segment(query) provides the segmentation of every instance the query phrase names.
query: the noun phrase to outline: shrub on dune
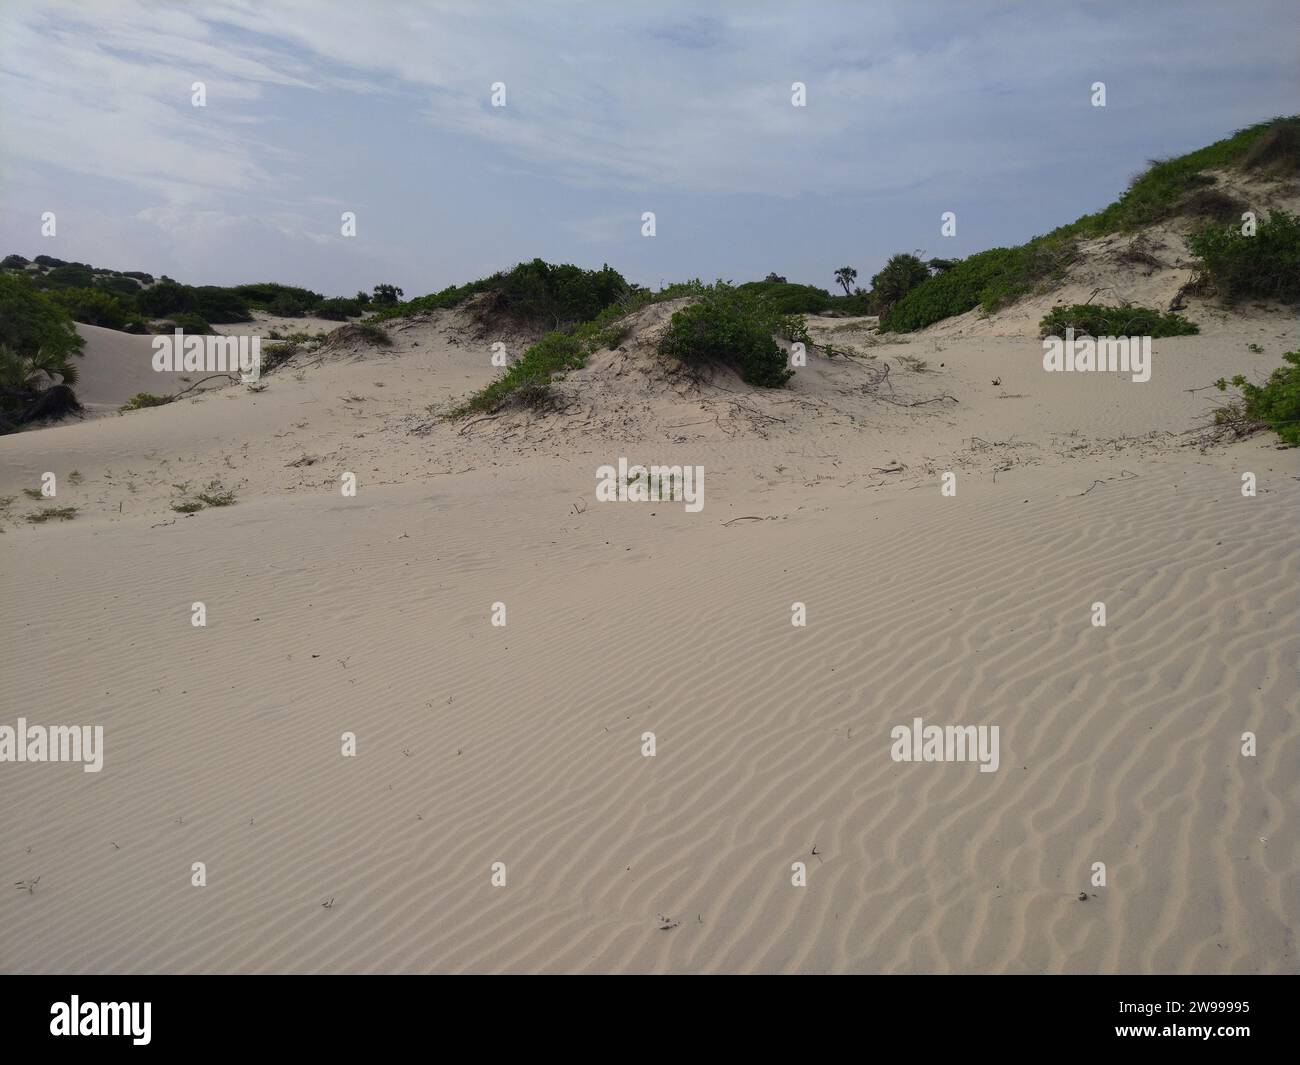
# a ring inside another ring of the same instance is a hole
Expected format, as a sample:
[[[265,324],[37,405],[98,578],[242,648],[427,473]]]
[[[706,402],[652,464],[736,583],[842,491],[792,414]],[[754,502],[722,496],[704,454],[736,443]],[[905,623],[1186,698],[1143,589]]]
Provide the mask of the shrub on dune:
[[[1254,236],[1243,235],[1239,221],[1227,226],[1208,225],[1188,240],[1189,246],[1198,259],[1204,280],[1227,300],[1249,297],[1258,297],[1286,302],[1300,302],[1300,217],[1278,209],[1258,222]]]
[[[1255,385],[1239,374],[1228,380],[1220,379],[1214,383],[1220,391],[1226,391],[1230,385],[1239,389],[1240,399],[1215,411],[1215,423],[1245,435],[1255,429],[1265,427],[1273,429],[1284,442],[1294,446],[1300,446],[1300,350],[1282,354],[1285,365],[1275,370],[1263,385]]]
[[[698,302],[675,313],[659,345],[659,352],[692,367],[725,366],[735,369],[745,382],[761,387],[782,387],[793,375],[785,353],[773,338],[781,324],[780,317],[758,299],[721,281],[706,290]]]
[[[1152,308],[1137,306],[1112,306],[1097,304],[1078,304],[1054,309],[1040,321],[1040,336],[1045,338],[1053,336],[1065,338],[1065,329],[1072,328],[1075,336],[1149,336],[1153,338],[1197,334],[1200,327],[1175,313],[1166,314]]]

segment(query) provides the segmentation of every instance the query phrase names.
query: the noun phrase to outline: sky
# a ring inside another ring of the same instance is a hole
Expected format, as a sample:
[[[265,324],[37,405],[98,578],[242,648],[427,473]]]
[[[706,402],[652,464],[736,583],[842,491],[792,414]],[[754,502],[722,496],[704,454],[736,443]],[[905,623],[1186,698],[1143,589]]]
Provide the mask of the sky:
[[[1110,0],[779,2],[508,2],[208,0],[201,4],[108,0],[0,0],[0,254],[42,255],[209,285],[274,280],[340,296],[394,282],[411,298],[537,257],[596,269],[605,263],[647,286],[694,278],[748,281],[771,273],[832,289],[837,266],[855,266],[861,286],[898,250],[948,258],[1025,240],[1111,202],[1150,159],[1189,151],[1271,116],[1300,112],[1300,0]],[[956,235],[940,234],[945,211],[956,213]],[[55,212],[56,235],[42,236],[43,213]],[[193,106],[194,82],[203,82],[207,106]],[[643,236],[643,213],[655,213],[655,236]],[[1095,82],[1105,83],[1106,106],[1093,106]],[[355,236],[343,235],[343,212],[355,214]],[[805,106],[794,106],[794,82],[806,86]],[[495,83],[504,84],[504,106],[492,105]]]

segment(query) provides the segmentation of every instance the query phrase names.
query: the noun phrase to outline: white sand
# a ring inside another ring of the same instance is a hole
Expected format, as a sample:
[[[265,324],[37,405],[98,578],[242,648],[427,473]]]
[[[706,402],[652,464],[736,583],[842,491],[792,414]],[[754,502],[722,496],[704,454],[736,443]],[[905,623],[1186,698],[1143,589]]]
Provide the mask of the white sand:
[[[1203,336],[1156,341],[1153,380],[1044,373],[1034,338],[937,331],[869,349],[876,359],[812,359],[786,392],[755,393],[730,377],[700,391],[658,367],[648,349],[668,309],[651,307],[623,351],[600,354],[563,384],[570,413],[448,424],[426,412],[493,379],[488,346],[451,313],[394,327],[394,348],[328,350],[269,376],[263,393],[232,387],[167,406],[0,438],[0,495],[16,495],[3,531],[3,723],[103,724],[106,766],[0,764],[0,871],[10,883],[40,876],[36,890],[0,893],[0,971],[166,971],[1296,971],[1300,899],[1297,683],[1300,452],[1276,450],[1271,434],[1202,451],[1191,434],[1218,394],[1195,390],[1239,369],[1260,377],[1300,342],[1295,317],[1275,312],[1206,323]],[[595,503],[596,468],[618,460],[705,465],[706,505]],[[893,762],[889,729],[913,721],[999,725],[1001,767]],[[25,495],[47,469],[61,477],[57,503],[81,508],[73,522],[28,525]],[[179,516],[169,502],[214,480],[238,491],[237,505]],[[885,361],[896,392],[872,397],[862,387]],[[151,389],[111,370],[103,396]],[[120,357],[93,336],[86,366]],[[340,757],[342,732],[357,733],[359,756]],[[357,498],[340,496],[342,472],[358,474]],[[1258,757],[1239,754],[1245,730],[1259,735]],[[190,626],[192,602],[207,604],[207,628]],[[1258,497],[1240,495],[1244,470],[1258,475]],[[792,602],[807,604],[807,628],[790,625]],[[1088,623],[1094,601],[1107,603],[1107,627]],[[938,490],[946,470],[958,473],[956,498]],[[641,756],[642,732],[656,733],[656,757]],[[507,604],[507,627],[489,624],[496,601]],[[191,863],[202,861],[209,883],[191,887]],[[1096,861],[1106,862],[1107,886],[1090,886]],[[802,861],[809,883],[793,888],[791,864]],[[835,342],[871,341],[850,327]]]

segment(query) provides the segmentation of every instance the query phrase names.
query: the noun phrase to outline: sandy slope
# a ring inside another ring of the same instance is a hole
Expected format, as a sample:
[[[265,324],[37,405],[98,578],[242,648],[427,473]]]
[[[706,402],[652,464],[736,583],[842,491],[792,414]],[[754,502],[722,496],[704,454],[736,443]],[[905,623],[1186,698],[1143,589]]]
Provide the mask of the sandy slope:
[[[39,886],[0,894],[0,971],[1296,971],[1300,889],[1297,686],[1300,457],[1265,438],[1201,449],[1191,433],[1213,401],[1203,387],[1225,371],[1265,372],[1300,341],[1294,319],[1265,313],[1157,344],[1151,383],[1042,373],[1040,345],[1026,337],[926,335],[870,348],[874,359],[814,358],[789,392],[753,394],[731,378],[698,388],[649,361],[655,308],[620,352],[604,352],[562,385],[568,412],[447,425],[429,412],[491,379],[488,342],[450,314],[400,326],[392,349],[332,348],[273,375],[262,394],[231,388],[162,408],[0,438],[0,494],[13,495],[54,469],[77,520],[36,526],[19,520],[37,505],[19,494],[3,532],[3,719],[105,725],[107,754],[99,775],[68,765],[0,765],[0,873]],[[594,503],[596,467],[618,460],[703,463],[707,505]],[[889,730],[913,719],[1000,726],[1001,768],[891,761]],[[237,488],[237,505],[183,517],[168,508],[185,482]],[[341,471],[358,473],[358,497],[339,495]],[[1240,496],[1241,471],[1258,474],[1259,496]],[[190,603],[207,603],[208,628],[189,625]],[[942,471],[958,472],[957,497],[939,495]],[[190,887],[192,862],[207,862],[208,887]],[[1259,735],[1258,757],[1239,755],[1244,730]],[[358,757],[340,757],[342,732],[358,734]],[[1107,863],[1107,887],[1089,886],[1094,861]],[[1107,602],[1108,627],[1088,623],[1096,600]],[[807,604],[807,628],[789,624],[794,601]],[[790,886],[796,861],[808,864],[808,887]],[[888,362],[892,387],[864,388]],[[657,734],[656,757],[640,754],[645,730]],[[495,861],[506,863],[507,886],[490,886]],[[496,601],[507,605],[506,627],[489,624]]]

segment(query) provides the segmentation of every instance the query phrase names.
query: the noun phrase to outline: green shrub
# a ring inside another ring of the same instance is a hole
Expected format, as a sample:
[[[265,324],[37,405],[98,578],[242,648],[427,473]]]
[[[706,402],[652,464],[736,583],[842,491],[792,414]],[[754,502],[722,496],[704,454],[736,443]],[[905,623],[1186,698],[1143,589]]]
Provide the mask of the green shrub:
[[[192,289],[194,305],[187,309],[200,316],[207,322],[220,324],[250,321],[252,317],[246,302],[234,289],[214,286],[201,286]]]
[[[211,323],[231,323],[251,320],[247,302],[235,289],[212,286],[192,287],[164,278],[150,288],[141,291],[136,298],[136,305],[140,312],[152,318],[174,317],[178,314],[194,314]]]
[[[814,286],[783,282],[762,281],[745,283],[737,287],[737,291],[765,300],[778,314],[819,314],[830,308],[833,298],[828,291]]]
[[[51,269],[46,276],[46,281],[52,286],[82,288],[88,288],[92,286],[94,281],[94,273],[92,268],[82,264],[66,264]]]
[[[283,294],[276,297],[266,309],[270,314],[283,317],[303,317],[307,311],[307,306],[302,301],[291,295]]]
[[[832,295],[823,313],[841,316],[859,316],[874,315],[879,313],[878,305],[869,292],[859,290],[848,296]]]
[[[162,323],[161,329],[165,332],[172,332],[176,328],[182,329],[185,333],[200,335],[214,335],[214,332],[208,322],[198,315],[190,313],[180,313],[172,316],[169,321]]]
[[[1112,306],[1092,304],[1077,304],[1072,306],[1055,308],[1040,321],[1040,336],[1045,337],[1055,336],[1064,338],[1066,328],[1072,327],[1076,336],[1088,335],[1095,337],[1145,336],[1154,338],[1195,334],[1199,332],[1199,326],[1177,314],[1164,314],[1155,309],[1137,306]]]
[[[375,321],[455,306],[480,293],[489,293],[493,298],[484,311],[511,316],[529,324],[548,325],[558,329],[595,318],[600,312],[630,295],[633,289],[619,273],[606,265],[596,272],[569,264],[555,265],[535,259],[490,277],[395,305],[384,305],[390,293],[378,291],[392,286],[377,286],[371,306],[377,308],[370,320]]]
[[[324,299],[322,294],[304,288],[271,282],[243,284],[235,286],[232,291],[251,308],[270,312],[272,305],[282,300],[295,305],[310,309]]]
[[[72,356],[79,353],[84,343],[66,310],[51,298],[37,290],[24,275],[6,272],[0,275],[0,432],[9,432],[28,422],[59,417],[82,409],[72,390],[78,379],[78,366]]]
[[[224,488],[219,481],[214,480],[209,483],[204,491],[196,494],[196,499],[210,507],[223,507],[233,505],[236,501],[235,491]]]
[[[1111,205],[1017,247],[993,249],[973,255],[915,286],[896,306],[883,310],[881,329],[908,332],[980,306],[988,313],[1046,283],[1059,280],[1072,258],[1078,240],[1131,231],[1175,214],[1222,218],[1236,204],[1213,187],[1216,179],[1205,170],[1239,167],[1268,174],[1290,174],[1300,167],[1300,116],[1257,123],[1208,146],[1179,157],[1153,161]],[[1264,276],[1273,276],[1269,265]]]
[[[17,357],[32,357],[42,350],[55,359],[79,353],[84,344],[66,310],[48,296],[38,291],[26,277],[20,274],[0,273],[0,345],[8,346]]]
[[[1241,392],[1240,410],[1233,407],[1219,408],[1215,413],[1216,424],[1235,425],[1242,413],[1249,424],[1266,426],[1276,432],[1283,441],[1294,446],[1300,446],[1300,350],[1282,354],[1285,365],[1274,370],[1264,385],[1258,387],[1239,374],[1230,380],[1220,379],[1214,383],[1220,391],[1226,391],[1230,384]]]
[[[312,309],[311,313],[316,317],[334,321],[345,321],[350,318],[360,316],[362,312],[362,306],[356,299],[338,298],[324,299]]]
[[[780,319],[764,302],[722,281],[705,291],[700,301],[675,313],[659,344],[659,352],[691,366],[724,365],[737,370],[745,382],[761,387],[782,387],[793,374],[785,354],[773,338]]]
[[[399,317],[407,317],[420,313],[436,310],[453,308],[478,292],[486,291],[491,279],[484,279],[459,286],[450,286],[440,292],[414,298],[401,304],[376,307],[369,295],[358,293],[357,301],[370,313],[368,321],[377,322]],[[364,301],[360,299],[362,295],[366,297]]]
[[[288,361],[301,350],[299,346],[291,341],[282,343],[269,343],[261,346],[261,359],[260,374],[267,374],[277,369]]]
[[[161,318],[178,312],[191,311],[193,302],[187,287],[170,280],[165,279],[159,281],[151,287],[142,291],[137,297],[136,303],[139,310],[151,318]]]
[[[570,332],[552,331],[528,348],[520,360],[509,367],[504,375],[471,397],[463,404],[451,412],[450,417],[461,417],[474,412],[493,412],[508,406],[540,406],[551,397],[551,379],[557,374],[583,366],[592,349],[592,341],[583,339]]]
[[[919,329],[946,318],[980,307],[989,313],[1032,290],[1041,281],[1059,279],[1074,254],[1074,240],[1049,236],[1036,239],[1018,247],[989,249],[962,260],[945,261],[947,267],[918,284],[896,305],[882,314],[881,329],[903,332]]]
[[[60,520],[64,521],[73,520],[78,512],[78,508],[73,506],[65,507],[45,507],[38,511],[30,513],[26,517],[27,521],[34,524],[42,524],[52,520]]]
[[[171,396],[164,396],[142,392],[137,394],[119,408],[123,412],[165,405],[171,403],[175,397]]]
[[[1068,227],[1080,236],[1100,236],[1134,229],[1174,214],[1189,192],[1214,184],[1214,176],[1203,174],[1205,170],[1240,166],[1250,169],[1272,169],[1289,158],[1293,167],[1297,156],[1295,139],[1300,127],[1300,117],[1274,119],[1245,128],[1213,144],[1178,157],[1164,160],[1153,160],[1145,171],[1133,179],[1128,188],[1116,201],[1100,212],[1085,216]]]
[[[128,319],[128,312],[120,300],[106,291],[90,288],[64,288],[49,291],[49,298],[63,307],[74,321],[107,328],[120,330],[124,328]]]
[[[1203,276],[1218,293],[1229,300],[1247,297],[1258,297],[1300,303],[1300,217],[1278,209],[1258,222],[1254,236],[1242,235],[1240,223],[1229,226],[1207,226],[1188,240],[1189,246],[1198,259]]]
[[[907,253],[899,253],[892,256],[881,270],[871,278],[871,293],[877,305],[887,310],[899,303],[911,291],[930,277],[929,269],[918,256]]]
[[[388,333],[378,325],[370,322],[363,322],[356,325],[356,330],[366,339],[380,346],[391,346],[392,340]]]
[[[125,275],[117,275],[105,277],[96,277],[93,287],[123,298],[123,305],[127,307],[133,307],[135,299],[141,290],[141,285],[135,280]]]

